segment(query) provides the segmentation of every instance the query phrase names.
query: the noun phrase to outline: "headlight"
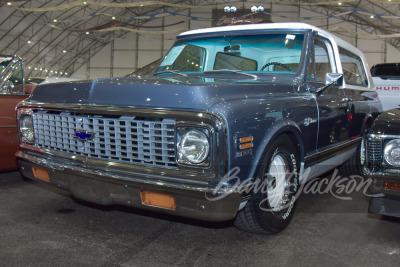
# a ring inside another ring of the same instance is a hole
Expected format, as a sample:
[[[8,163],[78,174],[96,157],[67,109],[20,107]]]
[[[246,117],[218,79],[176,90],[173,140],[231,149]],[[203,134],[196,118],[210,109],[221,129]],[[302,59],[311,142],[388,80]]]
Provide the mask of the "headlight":
[[[384,149],[384,157],[387,163],[388,163],[391,165],[398,167],[400,167],[400,139],[395,139],[390,141],[386,144],[386,145]]]
[[[34,133],[32,116],[28,115],[21,115],[20,118],[20,130],[19,128],[20,134],[21,142],[29,143],[33,143],[34,139]]]
[[[205,129],[189,128],[184,127],[178,128],[177,135],[178,140],[177,147],[178,163],[189,164],[196,164],[209,165],[206,161],[209,156],[210,147],[209,142],[209,135],[207,130]]]

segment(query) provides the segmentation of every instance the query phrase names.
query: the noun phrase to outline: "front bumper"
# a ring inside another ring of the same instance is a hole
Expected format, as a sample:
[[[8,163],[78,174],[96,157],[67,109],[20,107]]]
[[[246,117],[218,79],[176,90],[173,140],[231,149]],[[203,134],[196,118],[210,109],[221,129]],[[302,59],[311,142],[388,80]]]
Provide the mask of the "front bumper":
[[[383,195],[387,197],[396,199],[396,198],[400,200],[400,191],[396,190],[392,190],[386,189],[384,187],[384,182],[393,182],[400,183],[400,174],[389,173],[383,172],[375,172],[373,173],[371,172],[366,174],[370,179],[373,179],[373,181],[370,188],[370,192],[375,195]]]
[[[51,184],[71,192],[73,196],[80,199],[104,205],[118,204],[191,218],[209,221],[224,221],[229,220],[235,217],[241,201],[241,195],[237,193],[226,194],[228,188],[220,189],[214,195],[215,187],[206,183],[201,184],[181,183],[182,179],[175,181],[166,181],[147,174],[135,173],[120,173],[111,169],[106,171],[102,171],[98,169],[85,166],[72,165],[60,158],[32,153],[28,151],[20,150],[17,154],[19,166],[21,171],[24,176],[33,180],[37,180],[33,174],[32,167],[40,167],[48,172]],[[140,191],[149,191],[173,196],[177,207],[173,210],[146,205],[142,201]],[[214,201],[215,198],[222,195],[225,196]]]
[[[369,205],[369,212],[372,213],[378,214],[400,218],[400,199],[393,199],[385,197],[378,197],[374,198],[371,198]]]
[[[379,172],[372,173],[368,173],[369,178],[373,179],[373,183],[372,183],[369,191],[373,194],[370,200],[368,212],[372,213],[394,217],[400,217],[400,191],[396,190],[392,190],[385,188],[384,183],[387,182],[391,182],[400,183],[400,175],[395,173]]]

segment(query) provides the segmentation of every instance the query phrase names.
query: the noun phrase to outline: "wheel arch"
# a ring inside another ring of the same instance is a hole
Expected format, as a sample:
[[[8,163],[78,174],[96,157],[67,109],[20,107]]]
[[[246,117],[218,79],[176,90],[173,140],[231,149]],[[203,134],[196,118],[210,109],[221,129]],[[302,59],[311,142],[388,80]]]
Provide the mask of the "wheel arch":
[[[283,135],[287,135],[291,141],[294,146],[295,146],[298,153],[299,165],[304,164],[304,159],[305,155],[303,142],[301,136],[301,131],[297,124],[292,121],[283,121],[278,127],[276,124],[274,131],[268,130],[266,132],[254,157],[252,167],[250,171],[250,177],[256,177],[258,171],[260,167],[260,163],[269,150],[272,144],[279,136]]]
[[[370,126],[371,128],[374,121],[374,119],[371,114],[368,114],[364,119],[364,123],[362,127],[362,130],[368,129]]]

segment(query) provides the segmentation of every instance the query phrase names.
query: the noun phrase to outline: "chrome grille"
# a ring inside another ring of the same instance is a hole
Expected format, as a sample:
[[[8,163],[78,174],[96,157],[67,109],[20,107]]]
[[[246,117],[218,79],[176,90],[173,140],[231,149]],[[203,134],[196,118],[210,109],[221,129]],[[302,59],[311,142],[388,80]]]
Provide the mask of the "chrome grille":
[[[373,164],[376,163],[380,163],[382,160],[382,142],[379,140],[367,140],[367,160],[368,162]]]
[[[35,145],[40,148],[61,151],[93,158],[105,159],[123,162],[170,167],[176,166],[175,155],[175,120],[171,119],[143,118],[137,118],[133,116],[112,116],[92,115],[65,113],[57,113],[45,111],[35,111],[33,115],[35,134]]]

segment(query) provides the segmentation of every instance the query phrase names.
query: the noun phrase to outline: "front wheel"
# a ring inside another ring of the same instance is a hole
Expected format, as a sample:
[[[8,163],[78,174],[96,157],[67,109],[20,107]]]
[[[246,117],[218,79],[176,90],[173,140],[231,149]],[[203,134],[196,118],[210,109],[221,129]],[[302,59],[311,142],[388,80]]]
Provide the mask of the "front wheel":
[[[246,205],[238,214],[235,220],[235,226],[241,229],[249,232],[267,234],[274,234],[280,232],[286,228],[291,221],[296,205],[296,195],[298,184],[298,155],[297,150],[290,139],[287,135],[283,135],[274,141],[264,158],[259,170],[251,198]]]

